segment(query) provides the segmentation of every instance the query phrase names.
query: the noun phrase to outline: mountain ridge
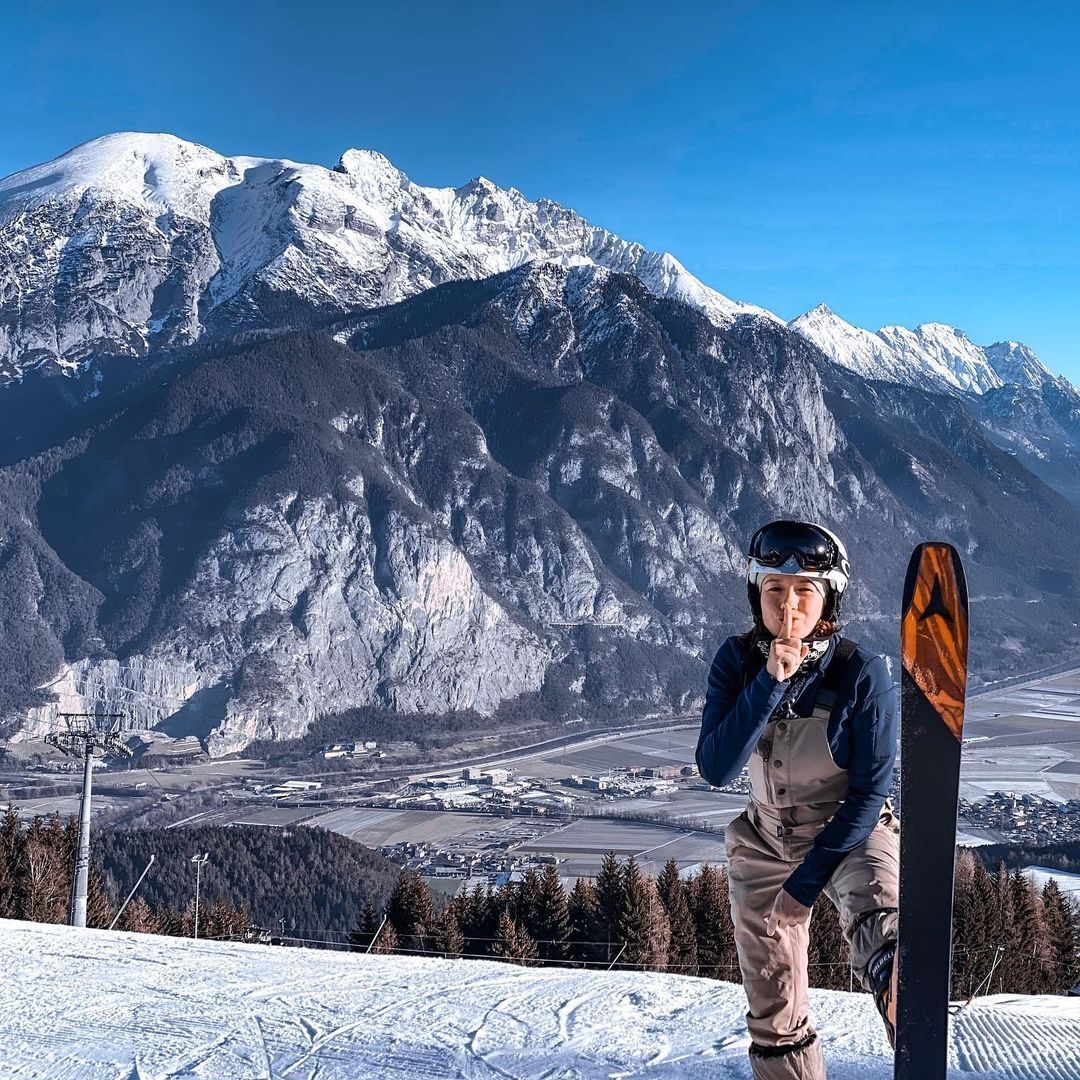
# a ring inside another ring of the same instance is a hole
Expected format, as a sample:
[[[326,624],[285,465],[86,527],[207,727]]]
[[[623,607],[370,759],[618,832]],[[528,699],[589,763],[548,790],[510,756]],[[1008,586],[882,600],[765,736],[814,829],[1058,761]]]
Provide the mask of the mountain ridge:
[[[377,151],[347,149],[334,169],[282,159],[223,156],[205,147],[164,134],[116,133],[83,143],[57,158],[0,179],[0,232],[10,253],[1,281],[0,378],[9,380],[44,362],[69,371],[100,352],[141,354],[154,347],[193,342],[207,333],[249,325],[273,325],[283,318],[388,304],[448,280],[489,276],[538,257],[570,265],[591,263],[638,275],[655,293],[687,299],[723,323],[745,312],[776,319],[760,308],[730,300],[693,277],[674,257],[622,239],[547,199],[531,202],[518,192],[477,178],[457,188],[428,188],[414,183]]]

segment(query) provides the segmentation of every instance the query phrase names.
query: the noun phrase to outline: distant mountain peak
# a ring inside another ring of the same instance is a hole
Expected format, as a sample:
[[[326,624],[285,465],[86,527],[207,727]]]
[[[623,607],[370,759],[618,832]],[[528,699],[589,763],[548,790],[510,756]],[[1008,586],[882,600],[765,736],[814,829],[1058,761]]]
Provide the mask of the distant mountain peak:
[[[354,148],[344,151],[334,171],[347,175],[356,183],[370,202],[395,204],[402,189],[407,188],[409,184],[408,178],[383,155],[375,150]]]
[[[995,343],[985,347],[984,351],[990,363],[1005,382],[1030,386],[1038,389],[1057,381],[1057,377],[1042,363],[1031,348],[1022,343],[1013,341]]]
[[[88,190],[127,201],[148,203],[172,200],[184,204],[186,193],[198,186],[207,187],[207,178],[224,173],[228,160],[209,148],[165,133],[118,132],[86,141],[54,159],[0,179],[0,223],[10,216],[7,207],[24,212],[43,203]]]
[[[931,321],[918,324],[915,331],[930,334],[938,334],[947,337],[953,337],[966,342],[970,340],[963,330],[957,327],[939,322]]]
[[[352,175],[367,175],[375,172],[382,173],[392,173],[398,176],[402,175],[386,156],[375,150],[366,148],[349,148],[341,156],[335,170]]]
[[[821,303],[790,322],[789,327],[815,344],[836,363],[865,377],[903,383],[912,382],[912,375],[906,363],[877,335],[847,322],[830,309],[827,304]]]
[[[1039,389],[1056,379],[1029,347],[1017,342],[1004,342],[984,347],[977,346],[962,329],[945,323],[930,321],[920,323],[913,330],[897,324],[887,325],[873,332],[848,324],[823,303],[790,322],[789,326],[813,342],[836,362],[866,377],[898,382],[940,392],[983,394],[1008,382]]]

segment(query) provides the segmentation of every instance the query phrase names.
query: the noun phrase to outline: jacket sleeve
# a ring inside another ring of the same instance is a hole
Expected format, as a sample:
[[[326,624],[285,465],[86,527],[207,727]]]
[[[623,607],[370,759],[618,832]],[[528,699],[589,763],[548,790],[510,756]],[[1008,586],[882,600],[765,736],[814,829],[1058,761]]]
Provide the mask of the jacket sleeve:
[[[711,665],[696,755],[696,762],[701,776],[711,784],[722,787],[737,776],[748,759],[788,685],[773,678],[764,667],[744,688],[742,666],[736,639],[730,637],[719,648]]]
[[[875,827],[892,783],[895,765],[898,715],[898,693],[885,661],[875,656],[866,666],[859,680],[862,691],[849,719],[853,738],[848,794],[834,815],[817,836],[809,852],[782,887],[798,901],[810,908],[847,853],[867,839]]]

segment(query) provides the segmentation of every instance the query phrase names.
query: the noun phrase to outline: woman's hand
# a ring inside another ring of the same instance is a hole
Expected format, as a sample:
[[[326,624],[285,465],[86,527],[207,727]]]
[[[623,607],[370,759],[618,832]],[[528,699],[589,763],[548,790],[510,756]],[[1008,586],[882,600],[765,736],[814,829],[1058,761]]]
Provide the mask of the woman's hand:
[[[782,886],[777,894],[772,909],[765,919],[766,932],[771,936],[780,928],[785,928],[805,922],[810,918],[811,909],[792,897]]]
[[[786,681],[799,666],[809,651],[809,647],[799,638],[792,635],[794,612],[790,605],[784,605],[784,619],[781,635],[772,640],[765,668],[773,678],[779,682]]]

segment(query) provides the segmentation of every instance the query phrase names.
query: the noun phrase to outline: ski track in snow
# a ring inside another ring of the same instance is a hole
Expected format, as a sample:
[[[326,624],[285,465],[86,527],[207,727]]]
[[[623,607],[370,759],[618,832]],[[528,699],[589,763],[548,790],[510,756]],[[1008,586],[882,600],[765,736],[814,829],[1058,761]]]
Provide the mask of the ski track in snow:
[[[749,1080],[742,987],[703,979],[664,974],[512,966],[494,962],[350,954],[91,931],[0,920],[0,1079],[10,1080],[509,1080]],[[1080,1000],[996,995],[962,1009],[952,1020],[949,1080],[1080,1080]],[[824,1044],[830,1080],[891,1080],[893,1066],[881,1025],[868,995],[812,990],[812,1017]]]

